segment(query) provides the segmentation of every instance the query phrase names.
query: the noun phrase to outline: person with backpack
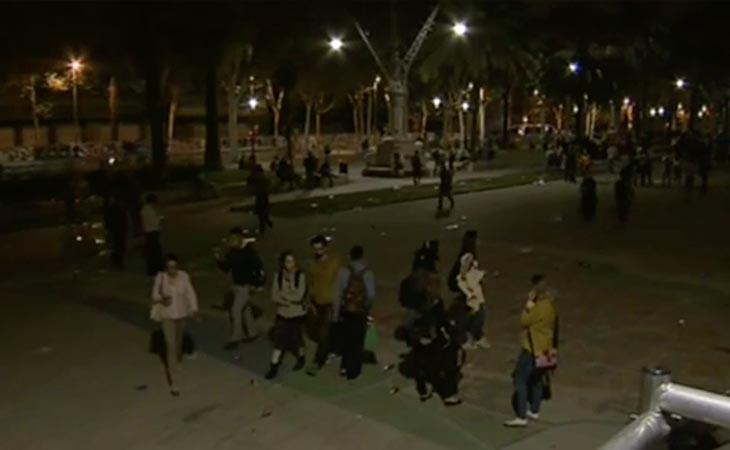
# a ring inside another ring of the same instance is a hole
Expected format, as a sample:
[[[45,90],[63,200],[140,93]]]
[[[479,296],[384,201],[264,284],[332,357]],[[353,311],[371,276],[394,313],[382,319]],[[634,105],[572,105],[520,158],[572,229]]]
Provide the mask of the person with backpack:
[[[354,380],[360,375],[362,367],[365,335],[367,330],[367,320],[373,305],[376,293],[374,275],[364,258],[364,250],[362,246],[356,245],[350,249],[350,264],[339,271],[337,283],[337,293],[333,306],[333,316],[339,319],[342,357],[340,373],[349,380]]]
[[[224,349],[231,350],[237,348],[240,342],[253,340],[257,337],[250,299],[255,290],[263,287],[265,280],[265,274],[263,264],[253,245],[255,239],[245,234],[241,228],[235,226],[231,231],[229,242],[229,249],[224,258],[218,258],[218,265],[221,270],[231,273],[233,284],[232,288],[233,300],[230,310],[231,334],[229,341],[225,344]],[[244,327],[246,336],[243,336]]]
[[[314,255],[314,260],[309,267],[309,286],[310,304],[308,322],[308,335],[318,344],[313,361],[306,371],[308,375],[315,376],[320,368],[324,365],[331,351],[330,340],[330,334],[333,318],[333,304],[338,276],[341,266],[339,258],[335,255],[330,253],[328,248],[329,242],[325,236],[317,235],[309,241]]]
[[[302,369],[305,364],[305,350],[303,336],[303,329],[307,312],[307,279],[305,273],[299,269],[295,256],[290,252],[284,252],[279,259],[280,267],[272,283],[272,299],[276,309],[276,319],[271,335],[274,346],[269,369],[265,376],[266,379],[272,379],[277,376],[282,357],[286,351],[296,356],[297,360],[292,370],[297,371]]]
[[[453,195],[453,171],[447,168],[445,162],[441,161],[439,171],[439,175],[440,179],[438,191],[439,192],[437,209],[440,214],[443,210],[443,204],[444,198],[449,200],[449,211],[453,210],[455,205]]]
[[[407,332],[417,320],[427,313],[436,303],[442,299],[441,290],[441,280],[439,276],[437,267],[439,247],[438,240],[425,241],[415,254],[411,272],[401,283],[399,290],[399,302],[406,311],[403,326]]]
[[[521,339],[521,348],[513,375],[515,391],[513,397],[513,406],[516,417],[503,424],[508,427],[524,427],[528,425],[528,420],[538,420],[541,402],[545,397],[545,382],[549,372],[557,367],[557,345],[558,341],[557,324],[557,315],[552,295],[546,286],[545,277],[541,273],[530,278],[533,288],[528,295],[528,299],[520,317],[520,324],[522,328]]]

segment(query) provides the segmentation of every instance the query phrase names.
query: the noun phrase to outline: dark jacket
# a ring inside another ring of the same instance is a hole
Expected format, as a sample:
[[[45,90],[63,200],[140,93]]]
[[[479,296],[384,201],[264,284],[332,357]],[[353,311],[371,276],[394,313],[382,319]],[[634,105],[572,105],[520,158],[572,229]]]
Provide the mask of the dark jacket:
[[[259,286],[263,285],[263,264],[253,247],[249,244],[242,248],[230,250],[224,260],[218,262],[220,269],[226,272],[230,271],[232,275],[233,283],[240,286]]]

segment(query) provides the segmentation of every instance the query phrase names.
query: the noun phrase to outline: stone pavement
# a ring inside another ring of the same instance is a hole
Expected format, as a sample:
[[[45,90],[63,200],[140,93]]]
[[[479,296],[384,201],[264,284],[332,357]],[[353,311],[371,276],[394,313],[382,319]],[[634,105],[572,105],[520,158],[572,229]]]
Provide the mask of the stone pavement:
[[[88,264],[75,276],[63,266],[53,275],[9,279],[0,284],[4,312],[0,317],[0,449],[206,449],[333,448],[571,450],[593,449],[621,427],[635,406],[640,366],[647,364],[667,364],[674,370],[678,381],[720,391],[730,373],[727,351],[721,345],[730,338],[726,324],[729,250],[706,237],[725,234],[728,219],[726,187],[687,203],[679,190],[643,189],[637,195],[637,209],[626,227],[616,225],[608,184],[601,184],[598,221],[588,226],[577,219],[577,186],[557,183],[458,196],[454,216],[435,221],[429,200],[324,216],[276,220],[276,229],[257,243],[268,268],[272,268],[279,252],[287,248],[306,258],[308,237],[325,229],[334,236],[334,249],[342,254],[354,242],[362,242],[377,276],[379,292],[375,315],[381,337],[378,366],[368,366],[363,378],[351,385],[341,380],[331,364],[315,379],[290,372],[292,361],[285,361],[280,380],[271,384],[260,379],[268,363],[269,343],[263,339],[241,349],[239,358],[220,349],[227,333],[227,318],[211,306],[218,304],[229,280],[212,265],[211,248],[230,226],[255,220],[249,216],[228,213],[228,205],[219,202],[169,208],[163,235],[164,248],[179,253],[200,295],[202,319],[190,325],[199,347],[198,357],[185,363],[181,398],[169,397],[159,362],[147,353],[149,284],[136,251],[131,252],[129,268],[123,272],[100,271]],[[390,337],[402,314],[396,300],[397,287],[420,240],[436,237],[442,241],[442,272],[449,268],[464,228],[479,229],[483,264],[490,270],[487,331],[493,349],[469,354],[460,391],[466,404],[449,410],[434,400],[420,404],[411,381],[382,366],[397,363],[402,346]],[[516,323],[530,274],[543,270],[558,289],[563,339],[563,361],[554,382],[555,398],[544,406],[541,422],[525,430],[505,430],[500,423],[509,416],[510,372],[517,352]],[[22,241],[28,254],[36,245],[47,251],[53,240],[34,235],[34,239],[2,236],[7,259]],[[256,298],[269,322],[273,314],[266,295]]]

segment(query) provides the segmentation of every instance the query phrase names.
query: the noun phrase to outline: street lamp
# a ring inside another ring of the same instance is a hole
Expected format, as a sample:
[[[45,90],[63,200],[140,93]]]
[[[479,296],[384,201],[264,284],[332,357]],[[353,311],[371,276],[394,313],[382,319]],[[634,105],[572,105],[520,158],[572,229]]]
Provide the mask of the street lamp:
[[[657,109],[657,113],[661,116],[663,116],[665,111],[665,109],[661,106],[660,105]]]
[[[259,102],[258,101],[255,97],[251,97],[248,101],[248,106],[249,106],[251,110],[255,110],[257,107]]]
[[[454,34],[458,37],[462,37],[466,35],[468,31],[468,27],[467,26],[463,21],[458,21],[460,22],[456,22],[452,27],[452,30]]]
[[[651,117],[655,117],[657,114],[657,109],[653,107],[649,109],[649,114]]]
[[[329,46],[332,51],[338,52],[344,47],[344,43],[342,39],[338,37],[332,37],[329,42]]]
[[[72,86],[73,112],[73,118],[76,129],[76,140],[78,143],[81,139],[81,130],[78,111],[78,79],[80,74],[84,67],[82,60],[77,58],[72,58],[68,64]]]
[[[574,74],[577,74],[580,70],[580,64],[577,62],[570,62],[568,66],[569,71]]]
[[[432,99],[432,103],[435,109],[437,109],[441,106],[442,102],[442,101],[439,97],[435,97]]]
[[[683,89],[685,88],[687,84],[685,79],[681,78],[677,78],[675,82],[675,85],[677,89]]]
[[[465,112],[469,110],[469,103],[466,101],[464,101],[461,105],[462,110]]]

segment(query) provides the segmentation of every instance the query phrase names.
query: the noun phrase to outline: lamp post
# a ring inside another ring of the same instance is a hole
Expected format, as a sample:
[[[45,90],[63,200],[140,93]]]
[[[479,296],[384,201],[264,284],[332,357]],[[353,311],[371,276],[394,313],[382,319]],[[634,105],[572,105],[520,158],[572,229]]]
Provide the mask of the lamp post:
[[[72,86],[73,116],[74,123],[76,128],[76,140],[78,143],[81,139],[81,130],[78,111],[78,82],[80,73],[83,69],[83,62],[79,59],[73,58],[68,64]]]

